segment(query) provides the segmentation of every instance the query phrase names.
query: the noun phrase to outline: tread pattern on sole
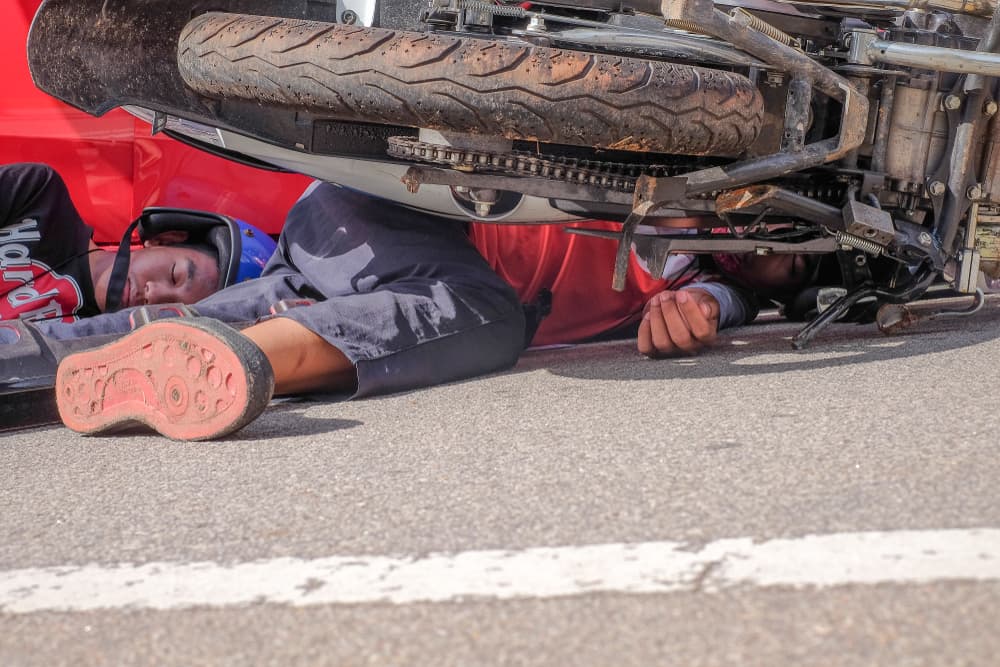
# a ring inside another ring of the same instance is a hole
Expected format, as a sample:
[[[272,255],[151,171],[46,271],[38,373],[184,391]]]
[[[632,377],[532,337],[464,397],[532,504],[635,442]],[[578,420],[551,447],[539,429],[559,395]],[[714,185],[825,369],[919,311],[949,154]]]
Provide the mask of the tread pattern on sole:
[[[56,378],[56,399],[61,419],[69,428],[84,433],[101,433],[136,424],[144,424],[170,438],[181,440],[202,440],[220,437],[238,430],[258,416],[270,400],[274,384],[270,363],[256,345],[226,325],[210,320],[187,319],[151,323],[108,345],[67,356],[59,365]]]
[[[248,99],[286,107],[311,109],[342,120],[382,123],[612,149],[698,155],[736,156],[750,146],[762,130],[763,98],[748,78],[738,74],[686,65],[544,47],[517,45],[483,39],[357,27],[303,20],[208,12],[190,21],[179,38],[178,63],[182,77],[191,88],[208,97]]]

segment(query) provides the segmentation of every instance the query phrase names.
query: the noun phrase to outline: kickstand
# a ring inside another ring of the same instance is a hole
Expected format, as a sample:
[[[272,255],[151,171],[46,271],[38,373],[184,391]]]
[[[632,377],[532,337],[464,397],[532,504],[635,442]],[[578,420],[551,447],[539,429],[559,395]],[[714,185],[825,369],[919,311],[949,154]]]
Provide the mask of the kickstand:
[[[913,276],[913,280],[906,286],[898,289],[886,289],[877,287],[869,283],[859,285],[838,299],[796,334],[792,340],[793,349],[803,350],[818,333],[832,322],[841,317],[846,311],[863,298],[873,296],[892,303],[905,303],[914,299],[925,292],[934,280],[936,273],[931,267],[924,266]]]
[[[792,345],[794,349],[799,350],[805,349],[809,343],[821,330],[840,317],[857,302],[862,299],[876,294],[878,290],[872,285],[860,285],[839,298],[798,332],[792,339]]]
[[[635,232],[638,225],[655,206],[654,202],[647,201],[634,208],[623,223],[616,256],[612,287],[615,291],[622,292],[625,287],[629,259]]]

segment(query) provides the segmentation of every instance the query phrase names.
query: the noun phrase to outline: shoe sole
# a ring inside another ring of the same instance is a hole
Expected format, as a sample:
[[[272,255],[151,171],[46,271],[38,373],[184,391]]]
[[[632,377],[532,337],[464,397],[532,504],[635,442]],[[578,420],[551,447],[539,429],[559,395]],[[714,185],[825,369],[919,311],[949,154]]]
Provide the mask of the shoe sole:
[[[87,434],[102,433],[137,424],[147,425],[168,438],[179,440],[203,440],[217,438],[236,431],[257,417],[270,401],[274,386],[273,373],[267,358],[257,346],[233,328],[214,320],[193,318],[175,321],[160,321],[143,326],[118,341],[90,350],[69,355],[59,364],[56,376],[56,402],[62,422],[72,430]]]

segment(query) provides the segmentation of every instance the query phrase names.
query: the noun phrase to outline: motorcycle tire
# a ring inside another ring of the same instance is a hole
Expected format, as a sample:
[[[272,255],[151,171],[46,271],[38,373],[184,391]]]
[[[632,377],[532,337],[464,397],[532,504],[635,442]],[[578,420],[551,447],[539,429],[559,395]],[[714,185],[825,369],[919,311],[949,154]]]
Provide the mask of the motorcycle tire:
[[[338,120],[374,123],[609,149],[692,155],[735,156],[745,151],[760,133],[763,122],[763,98],[749,79],[739,74],[687,65],[441,34],[408,32],[292,19],[209,12],[196,17],[185,26],[178,43],[178,65],[185,83],[202,96],[219,99],[235,98],[317,113]]]

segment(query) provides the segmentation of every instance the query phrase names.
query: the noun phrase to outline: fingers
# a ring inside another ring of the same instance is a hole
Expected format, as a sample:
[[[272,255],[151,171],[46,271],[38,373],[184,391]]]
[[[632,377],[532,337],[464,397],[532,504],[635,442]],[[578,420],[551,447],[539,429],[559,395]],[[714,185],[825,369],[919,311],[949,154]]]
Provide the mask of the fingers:
[[[637,339],[637,348],[640,353],[651,358],[655,358],[659,356],[658,352],[652,344],[651,335],[651,330],[649,309],[648,304],[643,317],[640,323]]]
[[[695,354],[703,347],[715,339],[717,328],[717,304],[712,296],[680,291],[666,291],[652,297],[648,303],[638,331],[637,346],[640,353],[654,358],[682,353]]]
[[[697,304],[684,292],[677,292],[674,298],[669,304],[662,304],[661,306],[668,331],[675,346],[679,349],[689,354],[694,354],[700,349],[701,344],[693,334],[692,327],[687,320],[687,315],[693,305],[698,317],[703,317]]]
[[[668,318],[675,320],[680,317],[674,302],[674,293],[668,291],[653,296],[648,302],[645,314],[640,324],[637,340],[637,347],[642,354],[655,358],[672,355],[678,353],[678,348],[671,335]],[[677,326],[675,321],[673,327]]]
[[[673,304],[673,293],[665,292],[653,297],[650,301],[649,319],[651,344],[658,356],[670,355],[676,352],[676,347],[671,337],[664,312],[666,307]]]
[[[708,343],[714,340],[717,330],[717,321],[710,318],[712,310],[710,304],[698,299],[695,295],[680,291],[676,299],[681,314],[685,319],[689,333],[700,344]]]

